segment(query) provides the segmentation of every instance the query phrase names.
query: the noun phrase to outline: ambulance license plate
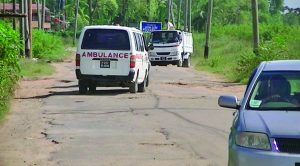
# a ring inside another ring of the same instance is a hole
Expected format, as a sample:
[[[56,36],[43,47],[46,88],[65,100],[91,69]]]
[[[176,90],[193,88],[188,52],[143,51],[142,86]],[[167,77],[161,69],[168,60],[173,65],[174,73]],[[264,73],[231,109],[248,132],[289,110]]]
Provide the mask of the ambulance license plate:
[[[110,61],[100,61],[100,68],[110,68]]]

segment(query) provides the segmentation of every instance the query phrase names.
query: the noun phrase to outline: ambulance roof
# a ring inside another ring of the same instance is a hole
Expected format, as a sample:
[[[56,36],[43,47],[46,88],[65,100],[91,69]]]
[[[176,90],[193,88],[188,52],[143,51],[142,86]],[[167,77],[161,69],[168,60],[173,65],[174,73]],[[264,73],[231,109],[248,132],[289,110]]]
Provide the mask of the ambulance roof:
[[[86,30],[87,29],[113,29],[124,30],[129,31],[140,32],[141,34],[141,31],[135,28],[122,26],[106,25],[95,25],[91,26],[87,26],[83,28]]]

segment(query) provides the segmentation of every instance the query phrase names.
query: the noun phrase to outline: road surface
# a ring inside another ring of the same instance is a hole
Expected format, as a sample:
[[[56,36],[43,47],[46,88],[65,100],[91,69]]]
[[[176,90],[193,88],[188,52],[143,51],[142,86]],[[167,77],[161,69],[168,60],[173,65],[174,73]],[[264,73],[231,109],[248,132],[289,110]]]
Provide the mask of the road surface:
[[[232,119],[233,111],[221,109],[217,104],[218,96],[222,94],[235,94],[241,97],[244,86],[228,83],[214,75],[185,68],[178,68],[174,66],[160,67],[151,67],[150,86],[145,93],[130,94],[127,88],[97,88],[96,94],[78,95],[77,81],[74,74],[74,61],[69,59],[62,63],[55,64],[56,72],[53,76],[33,79],[23,79],[13,101],[10,113],[0,127],[0,147],[1,151],[0,158],[0,165],[11,166],[55,165],[62,166],[174,166],[225,166],[227,162],[227,140]]]

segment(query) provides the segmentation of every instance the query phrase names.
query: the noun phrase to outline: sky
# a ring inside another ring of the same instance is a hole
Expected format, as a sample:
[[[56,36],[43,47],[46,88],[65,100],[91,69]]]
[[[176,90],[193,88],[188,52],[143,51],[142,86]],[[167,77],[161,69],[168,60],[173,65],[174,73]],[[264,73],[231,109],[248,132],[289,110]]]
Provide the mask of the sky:
[[[284,4],[287,6],[294,8],[299,8],[300,6],[300,0],[284,0]]]

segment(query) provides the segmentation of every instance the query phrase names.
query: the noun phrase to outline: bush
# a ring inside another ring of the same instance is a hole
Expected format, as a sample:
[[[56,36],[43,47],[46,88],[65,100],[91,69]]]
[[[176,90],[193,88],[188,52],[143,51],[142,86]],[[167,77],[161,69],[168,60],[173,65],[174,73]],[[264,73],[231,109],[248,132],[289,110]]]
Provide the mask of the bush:
[[[63,59],[65,53],[63,43],[60,37],[57,36],[53,34],[49,34],[40,30],[33,30],[33,40],[32,49],[33,57],[35,58],[53,61],[59,61]]]
[[[2,118],[4,112],[7,111],[8,105],[9,96],[10,96],[14,89],[15,85],[19,78],[20,67],[19,66],[19,53],[21,46],[21,42],[18,35],[11,27],[7,25],[3,22],[0,22],[0,70],[0,118]]]

